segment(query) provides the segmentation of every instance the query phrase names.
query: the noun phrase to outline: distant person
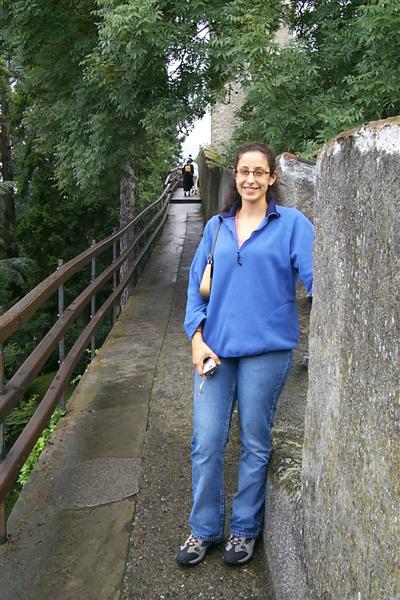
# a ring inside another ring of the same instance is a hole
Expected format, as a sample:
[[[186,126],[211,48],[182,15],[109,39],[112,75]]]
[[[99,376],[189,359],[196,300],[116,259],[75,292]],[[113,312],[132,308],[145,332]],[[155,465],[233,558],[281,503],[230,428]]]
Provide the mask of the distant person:
[[[197,194],[198,192],[198,167],[196,163],[197,162],[192,162],[193,170],[194,168],[193,177],[193,185],[192,192],[193,194]]]
[[[194,168],[192,163],[187,159],[186,163],[183,168],[182,170],[183,174],[183,182],[184,196],[190,196],[190,192],[193,186],[193,180]]]
[[[271,149],[261,143],[250,143],[238,149],[234,165],[235,180],[227,195],[224,211],[209,220],[191,266],[184,329],[192,344],[192,360],[195,368],[192,452],[192,507],[189,519],[191,533],[178,550],[175,560],[182,565],[195,565],[202,561],[210,545],[223,542],[225,515],[224,484],[224,450],[228,439],[233,408],[237,402],[241,448],[238,473],[237,492],[233,499],[229,538],[225,543],[223,557],[226,564],[240,566],[252,560],[256,540],[263,528],[266,479],[271,446],[271,432],[279,396],[292,367],[292,350],[298,345],[299,331],[296,302],[296,282],[299,277],[310,296],[312,292],[312,260],[313,226],[299,210],[281,205],[277,179],[275,156]],[[207,300],[200,294],[199,285],[214,243],[212,292]],[[217,366],[212,377],[202,377],[205,360],[211,358]]]

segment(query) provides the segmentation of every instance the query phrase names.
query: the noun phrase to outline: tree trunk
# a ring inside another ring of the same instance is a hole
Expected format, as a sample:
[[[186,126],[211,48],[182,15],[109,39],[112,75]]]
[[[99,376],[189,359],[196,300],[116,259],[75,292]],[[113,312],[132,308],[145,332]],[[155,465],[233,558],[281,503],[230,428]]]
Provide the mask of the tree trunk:
[[[133,167],[129,167],[127,176],[123,177],[120,182],[120,223],[121,229],[134,218],[135,194],[134,172]],[[121,239],[120,251],[123,252],[131,245],[134,238],[133,226]],[[134,254],[133,252],[123,264],[120,270],[120,277],[123,278],[128,270],[134,259]],[[131,281],[122,294],[120,303],[122,308],[124,307],[131,292],[134,284]]]
[[[0,89],[0,148],[2,167],[1,165],[2,179],[4,182],[13,181],[12,152],[11,140],[7,125],[7,119],[9,115],[9,104],[4,89]],[[14,192],[12,190],[1,193],[1,198],[3,206],[4,221],[3,226],[3,236],[4,250],[7,258],[13,258],[18,256],[18,250],[13,231],[16,224],[16,214],[14,196]]]

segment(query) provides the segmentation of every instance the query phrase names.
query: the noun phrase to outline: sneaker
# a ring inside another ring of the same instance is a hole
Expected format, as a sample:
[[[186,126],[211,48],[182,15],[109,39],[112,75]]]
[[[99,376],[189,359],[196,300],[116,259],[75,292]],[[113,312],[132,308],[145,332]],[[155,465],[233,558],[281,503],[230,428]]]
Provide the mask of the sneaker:
[[[225,547],[223,558],[225,563],[231,565],[242,565],[248,563],[253,557],[255,538],[248,538],[231,535]]]
[[[203,560],[207,551],[213,543],[208,541],[202,540],[196,537],[191,533],[190,535],[178,551],[176,555],[176,560],[179,564],[184,565],[192,566],[197,564]]]

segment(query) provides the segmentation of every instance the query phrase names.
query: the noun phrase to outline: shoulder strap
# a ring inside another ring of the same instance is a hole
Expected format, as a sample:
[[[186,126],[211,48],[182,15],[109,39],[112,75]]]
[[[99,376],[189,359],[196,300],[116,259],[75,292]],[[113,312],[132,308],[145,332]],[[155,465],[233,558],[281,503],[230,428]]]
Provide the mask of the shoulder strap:
[[[216,230],[214,234],[211,250],[208,256],[208,262],[212,264],[213,260],[214,251],[216,243],[220,228],[222,224],[222,220],[220,219]]]

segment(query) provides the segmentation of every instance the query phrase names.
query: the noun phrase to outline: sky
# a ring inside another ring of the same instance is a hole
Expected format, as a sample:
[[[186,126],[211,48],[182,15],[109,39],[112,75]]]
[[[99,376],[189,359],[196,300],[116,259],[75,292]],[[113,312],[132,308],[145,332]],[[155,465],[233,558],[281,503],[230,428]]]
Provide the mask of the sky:
[[[195,159],[199,151],[200,145],[209,145],[211,138],[211,118],[210,114],[206,114],[201,120],[196,121],[192,130],[185,140],[182,145],[182,150],[183,158],[186,159],[190,153],[193,159]]]

